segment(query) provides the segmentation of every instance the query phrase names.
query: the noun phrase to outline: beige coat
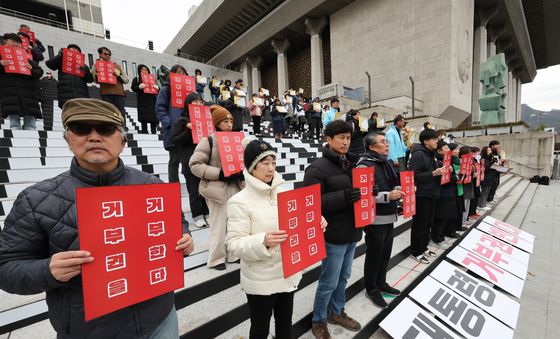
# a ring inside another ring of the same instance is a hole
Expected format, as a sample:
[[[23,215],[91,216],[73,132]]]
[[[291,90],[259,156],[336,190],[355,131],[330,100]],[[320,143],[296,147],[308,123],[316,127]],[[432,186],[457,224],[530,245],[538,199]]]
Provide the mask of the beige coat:
[[[210,153],[210,146],[207,138],[203,138],[196,147],[193,154],[190,159],[189,166],[193,174],[201,179],[199,187],[199,193],[205,198],[219,203],[225,205],[227,201],[230,197],[224,194],[227,185],[235,185],[240,191],[245,186],[243,181],[239,181],[234,183],[227,183],[219,180],[220,171],[222,167],[217,143],[215,137],[211,136],[213,140],[212,150]]]
[[[279,229],[278,218],[277,194],[286,190],[278,186],[285,182],[277,172],[271,185],[266,184],[245,171],[244,173],[247,187],[232,197],[227,204],[228,230],[226,239],[228,251],[241,259],[240,283],[244,291],[249,294],[264,295],[270,295],[275,293],[290,292],[296,290],[302,275],[297,273],[284,280],[280,246],[276,246],[269,249],[264,245],[265,232]]]

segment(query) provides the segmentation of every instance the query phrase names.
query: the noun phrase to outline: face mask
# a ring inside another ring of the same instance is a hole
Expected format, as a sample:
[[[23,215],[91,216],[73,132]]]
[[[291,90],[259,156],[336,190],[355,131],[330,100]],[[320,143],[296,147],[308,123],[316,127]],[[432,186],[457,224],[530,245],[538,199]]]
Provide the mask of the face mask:
[[[474,157],[477,161],[480,161],[481,157],[481,155],[479,154]]]

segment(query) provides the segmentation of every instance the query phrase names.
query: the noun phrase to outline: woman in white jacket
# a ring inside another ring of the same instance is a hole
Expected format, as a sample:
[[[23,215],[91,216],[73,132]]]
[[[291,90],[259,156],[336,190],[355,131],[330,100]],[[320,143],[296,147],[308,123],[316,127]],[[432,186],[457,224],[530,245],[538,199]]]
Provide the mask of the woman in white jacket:
[[[301,273],[295,274],[284,280],[280,244],[287,239],[286,231],[280,231],[278,223],[277,194],[284,191],[280,186],[284,181],[276,171],[276,154],[270,144],[259,140],[252,140],[245,148],[244,154],[246,187],[227,202],[227,249],[241,259],[241,286],[247,295],[251,321],[250,338],[268,338],[270,319],[274,311],[275,325],[275,337],[279,339],[291,338],[293,295],[301,279]],[[326,222],[322,217],[321,226],[326,228]]]

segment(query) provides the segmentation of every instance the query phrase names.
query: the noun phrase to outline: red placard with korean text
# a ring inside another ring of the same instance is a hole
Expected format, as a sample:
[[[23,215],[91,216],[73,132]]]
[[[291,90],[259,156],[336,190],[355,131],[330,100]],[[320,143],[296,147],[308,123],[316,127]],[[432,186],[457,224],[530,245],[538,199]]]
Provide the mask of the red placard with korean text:
[[[184,101],[186,97],[189,93],[195,92],[196,88],[196,82],[194,77],[180,74],[173,73],[169,73],[170,87],[172,103],[172,107],[179,108],[184,108]]]
[[[400,173],[400,179],[402,190],[405,194],[403,198],[403,218],[407,218],[411,217],[416,214],[416,203],[414,177],[414,171],[404,171]]]
[[[460,168],[459,175],[460,179],[458,181],[459,184],[467,184],[471,183],[472,179],[472,167],[473,159],[472,154],[468,153],[470,154],[465,154],[461,156]]]
[[[19,36],[22,41],[21,47],[22,45],[22,47],[26,52],[29,59],[33,59],[33,55],[31,51],[31,48],[30,43],[28,38],[24,36]]]
[[[481,183],[481,166],[480,162],[478,162],[474,164],[475,166],[475,171],[477,176],[476,181],[476,187],[479,187]]]
[[[115,67],[114,63],[101,60],[96,60],[95,65],[97,73],[97,82],[99,83],[116,84],[117,79],[115,73]]]
[[[314,185],[280,193],[278,195],[278,207],[279,229],[286,231],[288,237],[287,240],[281,243],[281,250],[284,278],[286,278],[325,258],[326,254],[323,232],[320,226],[321,220],[321,199],[320,184]]]
[[[27,67],[28,63],[29,65],[27,53],[23,48],[12,46],[0,46],[0,55],[2,60],[8,60],[12,62],[8,65],[3,65],[5,73],[14,73],[26,75],[31,75],[31,69]]]
[[[34,43],[35,43],[36,39],[35,37],[35,33],[34,32],[24,28],[20,28],[19,31],[20,32],[26,33],[29,37],[29,40]]]
[[[442,165],[446,170],[446,171],[441,177],[440,185],[442,185],[446,184],[450,182],[451,171],[448,170],[451,165],[452,156],[451,151],[448,151],[444,153],[443,160],[443,165]]]
[[[76,193],[76,200],[80,249],[89,251],[94,258],[93,262],[82,266],[82,279],[86,321],[169,292],[184,286],[184,269],[182,251],[175,251],[176,242],[182,237],[182,221],[180,191],[180,185],[175,183],[85,188],[77,188]]]
[[[244,162],[242,141],[244,138],[244,132],[216,132],[216,140],[218,144],[222,168],[225,178],[233,174],[243,171],[244,167]]]
[[[374,167],[366,167],[362,168],[354,168],[352,171],[352,180],[354,188],[359,188],[361,192],[361,198],[354,203],[354,209],[355,227],[363,227],[371,224],[375,219],[376,214],[375,207],[375,202],[373,194],[374,178]]]
[[[67,48],[63,48],[62,53],[62,71],[65,73],[81,77],[84,77],[85,73],[80,67],[85,66],[85,54]]]
[[[143,88],[143,92],[147,94],[158,94],[158,90],[153,86],[157,84],[156,83],[155,75],[153,74],[146,73],[141,75],[142,83],[146,86]]]
[[[198,144],[202,138],[207,137],[215,133],[214,126],[212,120],[210,108],[207,106],[201,105],[189,104],[188,108],[190,117],[190,121],[192,126],[192,138],[194,144]]]

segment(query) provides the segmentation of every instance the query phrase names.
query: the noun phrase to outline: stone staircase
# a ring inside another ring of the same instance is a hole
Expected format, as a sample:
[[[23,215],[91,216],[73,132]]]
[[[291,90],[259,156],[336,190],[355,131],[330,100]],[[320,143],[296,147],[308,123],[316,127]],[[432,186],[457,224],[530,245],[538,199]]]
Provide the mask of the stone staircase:
[[[228,265],[225,271],[220,272],[206,268],[208,229],[191,227],[196,249],[195,253],[185,259],[185,288],[176,291],[176,306],[178,313],[180,338],[235,338],[248,337],[249,327],[247,298],[239,285],[239,265]],[[60,112],[55,103],[52,131],[44,131],[38,121],[38,131],[10,131],[6,121],[0,126],[0,225],[9,211],[18,193],[25,187],[68,170],[72,155],[62,137]],[[56,336],[47,319],[47,308],[43,294],[24,296],[13,295],[0,291],[0,339],[29,338],[52,338]],[[346,290],[347,300],[346,311],[364,326],[360,332],[349,332],[337,326],[330,326],[331,334],[337,338],[366,338],[372,336],[388,336],[378,327],[379,323],[401,298],[389,299],[390,307],[380,312],[364,295],[363,268],[365,245],[362,239],[357,247],[352,274]],[[167,167],[168,155],[162,146],[161,136],[138,134],[136,108],[127,107],[127,124],[130,130],[128,137],[129,141],[122,155],[125,164],[154,174],[167,181]],[[400,219],[395,225],[395,236],[388,280],[391,285],[407,292],[421,280],[426,270],[435,265],[422,265],[408,257],[411,220]],[[299,187],[303,178],[304,168],[320,154],[321,145],[318,141],[293,139],[277,140],[264,136],[278,151],[277,169],[287,181],[286,188],[290,189]],[[517,176],[506,174],[502,178],[493,210],[486,213],[498,218],[522,219],[530,204],[537,186]],[[312,338],[310,331],[312,306],[321,266],[317,264],[305,270],[300,286],[294,297],[293,337]],[[182,185],[182,203],[187,219],[191,219],[185,185]],[[247,135],[252,131],[250,124],[244,126]],[[436,250],[442,258],[444,251]],[[265,123],[265,133],[270,131]]]

